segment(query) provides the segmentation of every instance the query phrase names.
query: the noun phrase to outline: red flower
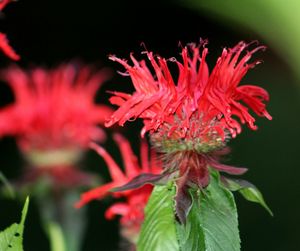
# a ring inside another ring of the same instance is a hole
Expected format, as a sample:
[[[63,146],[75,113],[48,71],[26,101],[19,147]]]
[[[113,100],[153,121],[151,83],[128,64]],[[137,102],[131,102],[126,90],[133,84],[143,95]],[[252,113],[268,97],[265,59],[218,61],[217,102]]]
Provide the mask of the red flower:
[[[111,182],[89,191],[81,195],[81,200],[77,203],[76,207],[80,207],[95,199],[101,199],[110,194],[117,198],[121,197],[125,198],[125,202],[118,202],[111,206],[106,212],[105,217],[108,219],[112,219],[117,215],[121,215],[122,233],[129,239],[135,238],[138,233],[144,218],[144,210],[153,188],[152,184],[146,184],[145,186],[132,190],[115,192],[111,193],[111,189],[124,185],[133,179],[138,176],[157,177],[161,170],[161,164],[155,160],[155,156],[151,156],[151,160],[148,160],[148,148],[146,143],[142,141],[141,150],[141,165],[139,165],[137,157],[134,154],[128,141],[118,134],[114,134],[114,138],[120,149],[123,160],[125,171],[123,172],[119,166],[114,161],[110,155],[101,147],[93,143],[90,145],[104,159],[107,164],[112,180]]]
[[[0,136],[9,135],[16,136],[21,149],[25,152],[30,153],[28,157],[34,157],[41,152],[48,152],[61,150],[71,154],[68,149],[78,150],[88,148],[88,144],[92,140],[102,141],[105,137],[104,131],[97,125],[102,125],[106,117],[111,114],[111,109],[104,105],[99,105],[94,103],[94,97],[101,84],[108,78],[108,72],[104,70],[97,72],[93,72],[89,66],[79,68],[74,64],[60,65],[57,69],[49,70],[41,68],[36,68],[28,72],[16,67],[12,67],[2,71],[1,77],[8,82],[15,95],[15,99],[14,103],[0,109]],[[56,156],[55,160],[61,158]]]
[[[9,44],[9,42],[5,34],[4,34],[0,32],[0,48],[3,52],[6,55],[10,58],[14,60],[19,60],[20,58],[20,57]],[[13,0],[1,0],[0,3],[0,11],[2,11],[2,10],[6,5],[12,1]]]
[[[201,188],[206,187],[209,183],[209,166],[221,171],[231,174],[242,174],[246,169],[227,166],[219,163],[220,157],[226,153],[226,141],[234,137],[241,132],[241,124],[245,123],[253,130],[257,129],[254,118],[249,112],[248,107],[256,114],[271,120],[272,118],[266,110],[264,102],[269,100],[269,95],[264,89],[257,86],[249,85],[238,86],[248,70],[261,62],[259,61],[248,63],[254,53],[265,48],[264,46],[259,46],[251,50],[245,51],[251,45],[241,42],[231,49],[224,48],[222,54],[218,59],[214,68],[210,73],[206,61],[208,51],[205,40],[199,47],[192,43],[182,49],[182,63],[173,58],[168,60],[159,56],[154,56],[152,52],[145,52],[153,69],[149,69],[144,60],[139,62],[131,55],[133,66],[129,65],[126,61],[111,55],[110,59],[118,62],[124,66],[133,83],[136,91],[132,95],[113,91],[115,95],[110,99],[111,103],[120,106],[106,123],[106,127],[117,123],[122,126],[127,121],[131,121],[137,118],[143,118],[144,126],[141,132],[142,136],[148,131],[153,145],[159,152],[164,153],[164,174],[177,172],[178,178],[176,182],[177,186],[176,206],[179,219],[184,223],[188,208],[191,203],[187,189],[195,185]],[[168,61],[176,62],[179,71],[176,85],[168,66]],[[182,205],[183,201],[187,205]],[[155,73],[154,77],[151,70]]]
[[[216,65],[210,74],[206,61],[208,50],[204,45],[202,51],[193,44],[183,48],[182,53],[183,64],[172,58],[177,64],[179,69],[179,76],[176,85],[167,65],[167,60],[158,56],[154,57],[152,52],[145,52],[156,74],[154,77],[144,61],[139,62],[131,55],[134,66],[130,66],[126,61],[113,56],[109,59],[118,62],[124,66],[130,75],[136,91],[133,95],[118,92],[114,92],[115,96],[111,98],[111,103],[121,106],[107,122],[105,126],[110,126],[117,122],[122,126],[127,121],[139,117],[143,119],[145,125],[142,131],[143,136],[147,130],[151,133],[158,132],[161,136],[171,138],[192,139],[199,138],[206,143],[208,137],[220,137],[223,141],[227,135],[234,137],[241,132],[240,124],[233,116],[239,118],[241,123],[246,123],[252,130],[256,129],[255,120],[248,111],[247,104],[257,115],[272,119],[266,110],[263,101],[268,101],[269,97],[267,92],[260,87],[249,85],[238,86],[241,80],[249,69],[261,62],[257,61],[247,64],[253,54],[259,50],[264,49],[264,45],[248,51],[241,58],[241,53],[249,46],[242,41],[232,49],[223,49],[223,53],[218,59]],[[189,57],[189,48],[192,53]]]

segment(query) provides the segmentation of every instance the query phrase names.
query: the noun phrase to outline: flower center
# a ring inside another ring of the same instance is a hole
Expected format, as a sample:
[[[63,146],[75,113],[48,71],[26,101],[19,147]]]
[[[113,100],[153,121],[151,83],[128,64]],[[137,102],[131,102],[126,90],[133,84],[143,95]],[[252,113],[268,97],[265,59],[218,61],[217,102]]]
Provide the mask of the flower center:
[[[175,138],[161,137],[161,135],[157,133],[153,133],[150,138],[152,144],[158,151],[162,153],[171,153],[191,151],[201,154],[202,153],[207,153],[224,148],[226,144],[219,135],[215,134],[208,134],[204,137],[194,138]]]

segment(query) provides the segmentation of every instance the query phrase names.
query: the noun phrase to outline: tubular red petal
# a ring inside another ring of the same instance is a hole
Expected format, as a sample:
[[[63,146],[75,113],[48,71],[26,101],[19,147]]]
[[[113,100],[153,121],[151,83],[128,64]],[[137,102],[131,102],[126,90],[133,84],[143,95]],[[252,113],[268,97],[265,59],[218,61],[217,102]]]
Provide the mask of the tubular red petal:
[[[90,147],[96,151],[105,161],[109,169],[110,174],[112,178],[115,182],[122,181],[125,179],[125,175],[123,173],[120,168],[113,159],[106,151],[105,149],[98,145],[94,143],[90,143]]]
[[[17,61],[18,59],[19,61],[20,57],[9,44],[9,42],[6,35],[2,33],[0,33],[0,48],[6,56],[7,56],[13,60]]]
[[[119,184],[117,183],[112,182],[99,187],[98,187],[82,194],[81,195],[79,202],[78,201],[75,205],[76,208],[79,208],[85,205],[91,201],[96,199],[100,199],[106,196],[108,196],[107,195],[111,189],[117,185]]]
[[[129,213],[130,209],[130,207],[125,203],[115,203],[115,204],[110,207],[110,208],[106,210],[105,214],[105,218],[109,220],[113,219],[116,215],[125,215]]]
[[[124,137],[119,134],[114,134],[114,139],[118,145],[121,151],[122,156],[125,168],[125,172],[127,177],[130,178],[134,177],[139,174],[139,170],[140,170],[137,158],[134,154],[131,148],[129,143]]]
[[[4,7],[5,8],[6,5],[12,1],[13,0],[1,0],[0,5],[0,9],[1,11]]]

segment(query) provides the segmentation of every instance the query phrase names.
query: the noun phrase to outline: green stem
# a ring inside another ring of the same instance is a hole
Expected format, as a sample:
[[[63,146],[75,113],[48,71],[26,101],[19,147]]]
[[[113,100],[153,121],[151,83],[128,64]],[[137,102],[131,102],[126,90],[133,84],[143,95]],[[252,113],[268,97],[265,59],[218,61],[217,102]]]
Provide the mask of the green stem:
[[[58,223],[53,222],[49,222],[46,226],[47,231],[50,241],[50,243],[51,251],[67,251],[66,246],[65,239],[64,241],[64,236],[63,232],[61,228]]]
[[[52,193],[45,197],[39,197],[40,209],[42,220],[45,226],[50,239],[51,247],[51,251],[79,251],[81,247],[82,240],[85,224],[85,210],[78,210],[73,207],[74,203],[78,196],[75,191],[56,191],[56,193]]]

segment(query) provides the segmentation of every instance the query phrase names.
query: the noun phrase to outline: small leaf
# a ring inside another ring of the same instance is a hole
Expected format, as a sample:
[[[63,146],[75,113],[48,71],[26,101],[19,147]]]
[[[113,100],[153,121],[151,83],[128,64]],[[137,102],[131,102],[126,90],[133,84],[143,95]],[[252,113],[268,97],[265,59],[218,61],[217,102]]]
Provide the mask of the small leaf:
[[[179,251],[179,247],[176,232],[176,220],[174,214],[174,205],[175,187],[173,183],[171,187],[167,185],[161,186],[156,186],[153,191],[151,196],[145,209],[145,220],[143,224],[137,246],[137,251]]]
[[[271,216],[273,216],[273,214],[271,210],[266,203],[264,199],[262,194],[257,187],[256,187],[251,183],[247,181],[243,180],[238,180],[226,178],[223,177],[223,182],[226,187],[231,190],[240,192],[245,199],[252,202],[258,203],[262,206],[268,211]]]
[[[0,250],[3,251],[23,251],[23,244],[22,246],[23,238],[24,224],[28,209],[29,202],[29,198],[27,198],[24,207],[23,207],[21,220],[19,224],[15,223],[10,226],[0,233]]]
[[[211,180],[209,186],[202,191],[192,191],[193,201],[193,205],[190,213],[188,216],[186,225],[177,224],[177,232],[181,250],[188,251],[235,251],[240,251],[240,241],[238,228],[237,211],[232,193],[228,190],[222,187],[219,183],[219,176],[217,172],[211,172]]]
[[[238,191],[243,188],[248,187],[256,187],[253,184],[245,180],[239,179],[237,179],[227,178],[223,176],[222,175],[221,180],[223,184],[227,188],[231,191]]]
[[[252,202],[254,202],[258,203],[262,206],[268,211],[271,216],[273,216],[273,213],[266,203],[260,191],[255,187],[247,187],[239,190],[239,191],[243,196],[246,199]]]
[[[134,189],[138,188],[146,184],[155,184],[160,181],[166,176],[169,174],[167,173],[159,174],[143,173],[135,177],[130,181],[124,185],[122,186],[111,189],[111,192],[119,192]]]

